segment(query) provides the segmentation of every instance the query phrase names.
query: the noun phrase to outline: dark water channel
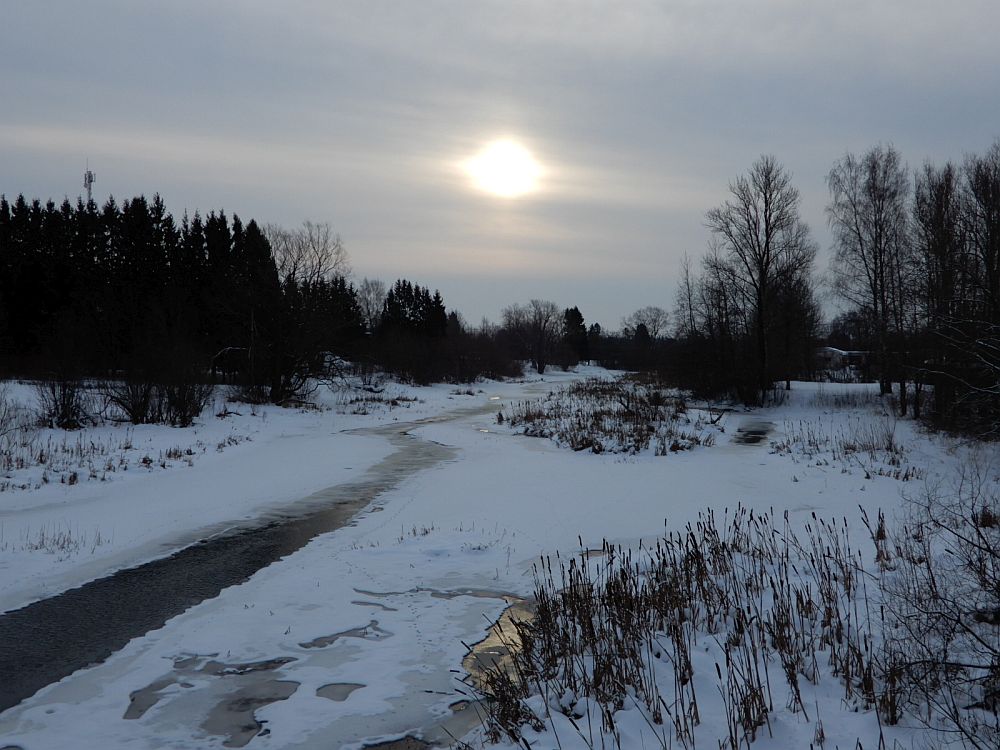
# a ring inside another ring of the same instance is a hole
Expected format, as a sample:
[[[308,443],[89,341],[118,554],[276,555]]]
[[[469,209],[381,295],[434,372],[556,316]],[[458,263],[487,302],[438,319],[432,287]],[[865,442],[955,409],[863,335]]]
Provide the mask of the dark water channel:
[[[232,586],[248,580],[255,572],[303,547],[316,536],[342,527],[377,497],[421,470],[454,457],[454,449],[410,435],[406,430],[437,419],[356,430],[357,434],[387,437],[396,451],[372,467],[359,480],[326,489],[255,523],[207,538],[163,558],[123,570],[52,597],[0,615],[0,711],[7,710],[46,686],[78,670],[102,661],[137,637],[162,626],[167,620]]]
[[[747,420],[739,426],[733,439],[733,442],[746,445],[755,445],[765,441],[774,428],[774,423],[762,420]]]

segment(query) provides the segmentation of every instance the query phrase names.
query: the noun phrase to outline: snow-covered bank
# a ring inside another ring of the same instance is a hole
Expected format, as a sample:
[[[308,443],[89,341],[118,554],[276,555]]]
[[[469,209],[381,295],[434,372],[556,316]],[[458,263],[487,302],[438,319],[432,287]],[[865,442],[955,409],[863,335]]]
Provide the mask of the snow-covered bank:
[[[355,479],[393,451],[385,439],[355,432],[358,428],[440,415],[448,410],[489,403],[487,393],[441,385],[420,389],[391,383],[379,394],[356,391],[322,393],[321,408],[306,410],[231,404],[209,409],[193,427],[104,425],[70,433],[42,429],[33,434],[34,454],[47,453],[46,462],[4,472],[5,491],[0,491],[0,611],[6,611],[112,572],[166,554],[194,541],[279,510],[318,491]],[[22,402],[30,405],[32,388],[23,386],[7,389]]]
[[[249,747],[353,747],[382,738],[419,730],[431,737],[466,687],[459,681],[464,643],[475,642],[506,605],[502,594],[529,595],[532,589],[531,567],[540,555],[570,555],[601,546],[602,538],[629,548],[696,519],[699,512],[745,506],[788,514],[794,525],[819,516],[847,518],[859,541],[865,537],[856,506],[890,511],[900,504],[900,489],[913,485],[871,469],[896,459],[828,449],[809,451],[809,440],[797,441],[801,423],[829,425],[832,434],[850,430],[851,405],[827,403],[827,394],[868,388],[796,384],[785,407],[731,414],[715,445],[658,457],[574,453],[545,440],[517,435],[484,410],[415,428],[416,435],[458,447],[459,459],[434,467],[379,498],[354,524],[316,539],[305,548],[168,622],[162,629],[136,639],[101,666],[79,672],[1,716],[0,736],[29,750],[66,746],[213,747],[246,740]],[[946,442],[924,436],[908,422],[892,424],[896,442],[906,447],[898,460],[934,477],[947,471]],[[529,398],[573,376],[553,372],[544,383],[488,385],[482,394],[462,397],[440,390],[443,405],[466,406]],[[878,724],[870,711],[846,723],[824,713],[828,746],[877,745]],[[266,733],[245,738],[236,731],[249,700]],[[743,424],[768,425],[768,439],[753,445],[735,439]],[[715,747],[725,728],[703,724],[698,744]],[[337,701],[327,697],[329,684],[363,685]],[[855,417],[878,406],[859,396]],[[264,474],[273,465],[262,452],[255,473]],[[830,683],[827,694],[836,703],[837,685]],[[658,746],[652,733],[645,746]]]

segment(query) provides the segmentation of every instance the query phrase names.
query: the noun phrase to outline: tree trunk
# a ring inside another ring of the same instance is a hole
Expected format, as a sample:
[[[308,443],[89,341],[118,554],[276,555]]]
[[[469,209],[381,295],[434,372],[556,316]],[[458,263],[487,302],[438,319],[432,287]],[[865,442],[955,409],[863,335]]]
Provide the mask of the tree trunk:
[[[767,392],[771,384],[768,375],[767,348],[766,329],[764,323],[763,314],[760,309],[760,305],[758,302],[757,322],[756,326],[757,330],[758,355],[759,375],[760,401],[761,406],[765,403]]]
[[[880,331],[879,338],[879,373],[880,395],[887,395],[892,393],[892,387],[890,373],[888,349],[884,333]]]

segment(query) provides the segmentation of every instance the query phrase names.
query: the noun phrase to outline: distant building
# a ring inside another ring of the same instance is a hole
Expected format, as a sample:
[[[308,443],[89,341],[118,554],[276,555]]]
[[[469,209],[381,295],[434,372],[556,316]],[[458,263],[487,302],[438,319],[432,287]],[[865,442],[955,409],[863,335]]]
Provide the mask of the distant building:
[[[861,369],[865,369],[869,363],[870,351],[851,351],[843,350],[833,347],[825,346],[817,349],[816,356],[820,368],[834,370],[842,369],[848,367],[855,367]]]

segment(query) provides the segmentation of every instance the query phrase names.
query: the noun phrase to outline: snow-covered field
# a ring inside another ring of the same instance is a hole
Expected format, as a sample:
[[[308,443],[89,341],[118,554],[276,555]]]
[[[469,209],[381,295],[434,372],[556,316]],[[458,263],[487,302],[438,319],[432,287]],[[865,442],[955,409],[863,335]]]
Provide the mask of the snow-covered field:
[[[454,711],[453,705],[472,691],[461,681],[463,656],[514,598],[532,595],[532,565],[543,555],[572,556],[611,543],[633,549],[712,510],[721,515],[738,505],[787,515],[799,527],[813,516],[844,519],[860,544],[866,537],[858,506],[873,516],[900,508],[901,493],[950,471],[952,444],[924,434],[911,423],[884,416],[870,386],[796,383],[785,405],[724,416],[714,444],[662,456],[574,452],[496,422],[497,408],[543,395],[552,387],[602,372],[581,367],[580,373],[548,372],[542,381],[479,384],[470,396],[448,386],[392,389],[412,400],[364,413],[331,397],[330,410],[302,412],[268,408],[223,419],[208,415],[192,429],[146,428],[131,430],[128,471],[70,484],[14,476],[30,489],[0,491],[0,606],[10,609],[235,525],[335,484],[350,481],[392,451],[384,440],[350,431],[394,420],[404,422],[435,417],[413,427],[414,435],[457,448],[457,458],[433,466],[380,498],[351,525],[317,538],[301,550],[135,640],[101,665],[78,672],[0,715],[0,742],[34,750],[70,747],[354,747],[411,734],[444,744],[477,728],[473,709]],[[827,747],[878,746],[879,726],[873,711],[849,714],[823,710]],[[806,747],[815,739],[815,721],[775,706],[782,733],[757,741],[761,747]],[[660,747],[656,733],[635,714],[621,718],[632,747]],[[586,735],[541,732],[538,747],[587,747]],[[726,729],[706,719],[696,732],[698,746],[715,747]],[[873,423],[878,438],[890,433],[899,451],[864,450]],[[81,543],[46,546],[38,535],[66,530]],[[810,699],[836,708],[839,690],[831,682]],[[93,439],[116,443],[124,427],[88,430]],[[194,454],[160,464],[160,455],[175,445]],[[886,734],[910,747],[913,731],[901,726]],[[744,438],[765,431],[761,443]]]

